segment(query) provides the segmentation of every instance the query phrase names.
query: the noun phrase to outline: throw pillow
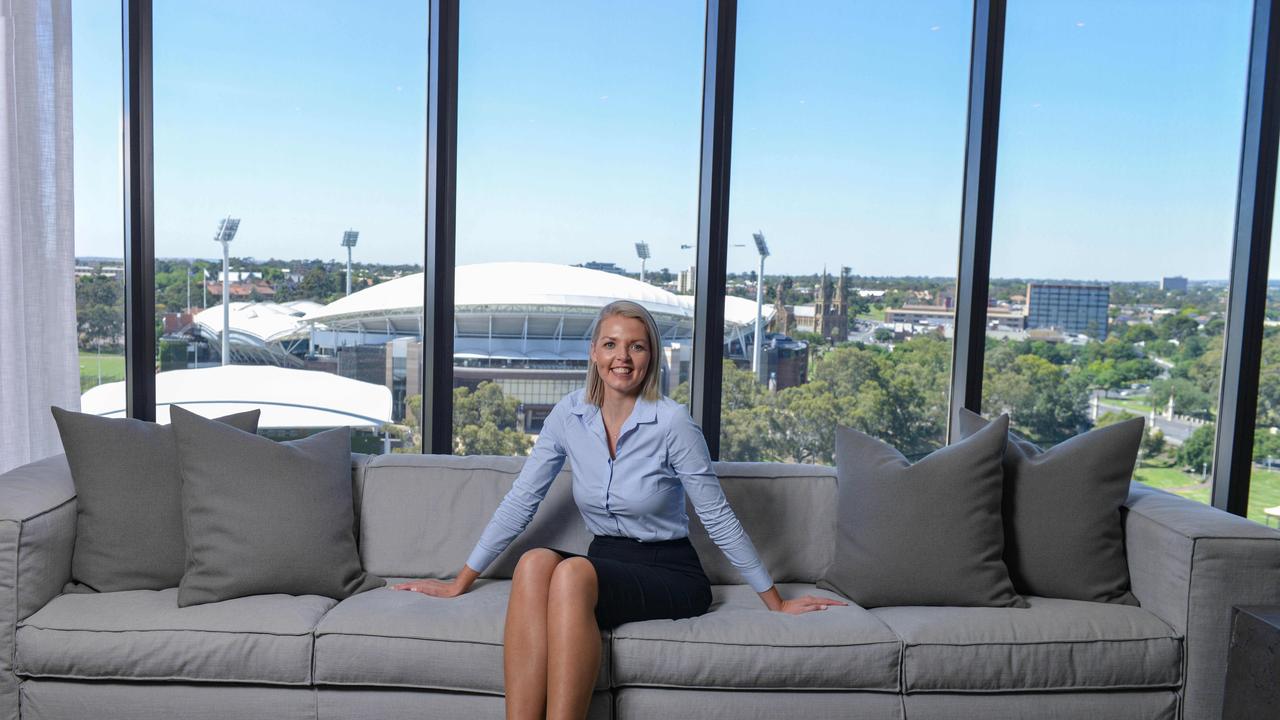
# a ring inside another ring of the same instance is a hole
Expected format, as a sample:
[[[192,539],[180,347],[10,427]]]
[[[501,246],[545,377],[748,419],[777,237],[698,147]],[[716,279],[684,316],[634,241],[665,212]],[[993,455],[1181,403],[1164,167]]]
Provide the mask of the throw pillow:
[[[929,605],[1027,607],[1015,591],[1003,561],[1003,529],[1001,523],[1002,459],[1007,433],[1007,418],[1001,417],[987,430],[934,452],[913,465],[894,448],[880,440],[850,428],[837,427],[836,448],[838,487],[837,529],[834,559],[818,586],[838,592],[865,608],[899,605]]]
[[[258,594],[314,594],[339,599],[382,585],[384,581],[362,570],[355,539],[349,428],[336,428],[299,440],[279,443],[231,428],[175,407],[170,412],[184,480],[182,502],[186,534],[186,571],[179,584],[178,605],[187,606]]]
[[[181,497],[182,480],[171,426],[131,419],[106,418],[52,407],[77,494],[77,519],[72,561],[72,577],[75,582],[101,592],[169,588],[177,586],[185,568]],[[260,411],[255,410],[220,418],[216,421],[249,433],[256,432]]]
[[[1005,561],[1016,589],[1021,593],[1039,596],[1137,605],[1130,588],[1120,509],[1126,499],[1143,432],[1144,419],[1136,418],[1089,431],[1063,442],[1046,451],[1010,432],[1004,456],[1005,489],[1004,493]],[[957,427],[960,438],[976,434],[988,427],[988,421],[970,411],[962,411]]]

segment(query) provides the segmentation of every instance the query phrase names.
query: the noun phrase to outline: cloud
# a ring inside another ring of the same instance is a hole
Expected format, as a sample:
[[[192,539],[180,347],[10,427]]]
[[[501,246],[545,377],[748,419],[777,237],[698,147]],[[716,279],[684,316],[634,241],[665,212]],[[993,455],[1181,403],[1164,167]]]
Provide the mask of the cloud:
[[[935,25],[930,28],[931,33],[932,32],[936,32],[941,30],[941,26],[939,25]]]

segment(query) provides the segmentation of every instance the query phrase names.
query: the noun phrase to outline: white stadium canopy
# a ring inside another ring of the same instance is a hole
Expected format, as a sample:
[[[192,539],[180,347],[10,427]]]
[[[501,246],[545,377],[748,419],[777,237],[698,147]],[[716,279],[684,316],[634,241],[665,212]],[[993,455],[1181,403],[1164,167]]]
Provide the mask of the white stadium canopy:
[[[260,428],[320,428],[346,426],[365,429],[376,429],[392,420],[392,393],[387,387],[347,378],[330,373],[257,365],[229,365],[162,372],[156,375],[157,422],[169,423],[169,405],[177,405],[205,417],[214,417],[261,408]],[[107,417],[125,417],[125,382],[98,385],[81,396],[81,411]]]
[[[531,262],[499,262],[457,266],[455,273],[455,310],[458,315],[487,314],[553,315],[585,314],[592,316],[613,300],[629,300],[639,303],[653,314],[666,335],[672,326],[683,326],[691,334],[694,311],[694,296],[677,294],[632,278],[597,270],[559,264]],[[419,332],[418,320],[423,308],[424,274],[416,273],[372,286],[307,313],[302,320],[322,324],[335,329],[360,329],[373,332]],[[725,328],[754,326],[757,305],[751,300],[731,296],[725,298]],[[774,306],[765,303],[762,309],[765,323],[773,317]]]

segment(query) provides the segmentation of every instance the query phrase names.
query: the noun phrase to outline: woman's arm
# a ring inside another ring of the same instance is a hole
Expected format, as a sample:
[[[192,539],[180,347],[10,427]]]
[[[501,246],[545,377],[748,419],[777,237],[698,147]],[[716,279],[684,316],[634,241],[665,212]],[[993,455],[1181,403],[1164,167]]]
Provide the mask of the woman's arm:
[[[556,405],[546,419],[541,433],[512,488],[504,497],[488,523],[463,567],[452,581],[431,579],[414,581],[395,585],[392,589],[411,590],[437,597],[454,597],[468,591],[476,579],[527,526],[534,516],[554,479],[563,467],[567,453],[561,441],[561,427],[565,411],[563,401]]]
[[[669,432],[668,458],[673,470],[677,473],[694,508],[711,538],[757,593],[769,610],[795,614],[824,609],[829,606],[848,604],[843,602],[809,595],[783,600],[759,558],[754,546],[729,505],[713,469],[705,439],[700,429],[686,413],[677,412]]]

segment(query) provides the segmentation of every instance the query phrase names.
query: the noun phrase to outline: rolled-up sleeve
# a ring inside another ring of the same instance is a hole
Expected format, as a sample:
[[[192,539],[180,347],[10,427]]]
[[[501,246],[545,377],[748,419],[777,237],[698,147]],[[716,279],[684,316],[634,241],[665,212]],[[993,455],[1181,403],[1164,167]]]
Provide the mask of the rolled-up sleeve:
[[[565,463],[566,453],[563,443],[564,402],[554,407],[545,420],[543,428],[511,490],[505,495],[465,563],[478,573],[482,573],[530,523],[553,481]]]
[[[679,478],[691,503],[712,540],[755,592],[763,592],[773,585],[772,579],[760,560],[754,546],[727,501],[713,468],[706,442],[701,430],[685,412],[676,412],[668,430],[668,458],[672,468]]]

